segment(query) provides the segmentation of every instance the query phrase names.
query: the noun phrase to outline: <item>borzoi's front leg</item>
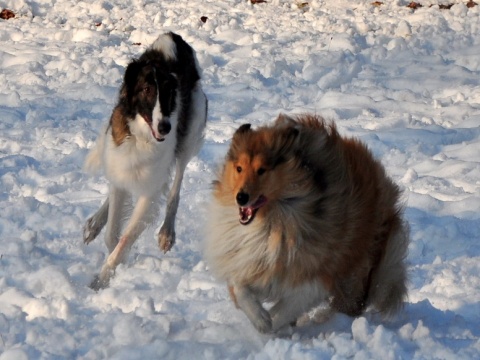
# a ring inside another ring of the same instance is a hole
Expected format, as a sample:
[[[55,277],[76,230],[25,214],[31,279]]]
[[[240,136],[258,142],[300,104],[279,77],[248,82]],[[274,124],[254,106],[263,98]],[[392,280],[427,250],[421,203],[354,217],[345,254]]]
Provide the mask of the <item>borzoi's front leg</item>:
[[[117,244],[121,228],[121,220],[124,214],[123,215],[125,201],[128,194],[123,190],[118,189],[111,186],[108,196],[98,211],[91,217],[87,221],[83,230],[83,235],[84,243],[88,244],[96,238],[106,224],[107,226],[105,237],[105,242],[110,254]]]
[[[107,222],[108,216],[109,204],[108,197],[96,213],[88,219],[84,226],[83,231],[83,239],[85,244],[88,244],[96,238],[103,228]]]
[[[141,196],[138,200],[132,213],[132,215],[123,233],[118,242],[104,264],[100,273],[91,284],[90,287],[95,290],[107,287],[112,276],[114,275],[115,269],[119,264],[126,261],[130,250],[135,241],[151,221],[157,212],[157,208],[152,201],[150,196]],[[114,204],[110,204],[111,208]]]
[[[122,221],[124,214],[125,208],[125,204],[126,200],[129,195],[126,191],[111,186],[109,194],[106,203],[108,202],[108,218],[105,236],[105,243],[109,252],[112,253],[118,243],[122,226]]]
[[[158,235],[158,241],[160,249],[165,253],[171,249],[175,242],[175,220],[178,208],[180,197],[180,191],[183,178],[187,162],[178,160],[176,164],[176,169],[175,178],[167,200],[166,213],[165,219]]]

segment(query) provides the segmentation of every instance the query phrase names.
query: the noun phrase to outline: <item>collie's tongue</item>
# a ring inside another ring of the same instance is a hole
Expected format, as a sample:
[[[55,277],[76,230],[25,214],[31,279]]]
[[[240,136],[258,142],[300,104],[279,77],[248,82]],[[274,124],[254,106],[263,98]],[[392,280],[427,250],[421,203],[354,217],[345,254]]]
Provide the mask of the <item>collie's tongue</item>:
[[[267,200],[265,196],[261,195],[257,200],[257,201],[250,206],[248,207],[240,207],[239,209],[240,223],[244,225],[249,224],[253,219],[255,215],[257,210],[261,207],[266,204]]]
[[[240,221],[242,224],[246,224],[250,222],[252,220],[254,213],[254,209],[251,207],[240,207],[239,209]]]

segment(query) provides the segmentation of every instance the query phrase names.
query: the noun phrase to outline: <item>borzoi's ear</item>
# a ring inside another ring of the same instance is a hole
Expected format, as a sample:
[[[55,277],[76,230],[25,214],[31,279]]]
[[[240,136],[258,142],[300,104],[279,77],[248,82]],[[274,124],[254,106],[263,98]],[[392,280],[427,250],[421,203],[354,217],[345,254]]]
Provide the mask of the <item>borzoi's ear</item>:
[[[178,88],[178,80],[177,76],[173,73],[170,73],[169,76],[169,80],[168,80],[171,87],[170,102],[170,106],[172,111],[174,110],[177,105],[176,102],[176,92]]]
[[[172,73],[166,73],[155,67],[156,71],[158,88],[162,112],[164,116],[169,116],[175,109],[178,104],[176,103],[177,97],[176,95],[178,87],[178,79],[176,75]]]
[[[176,89],[178,85],[178,79],[175,73],[167,73],[163,72],[156,67],[155,68],[157,76],[157,80],[160,88],[164,88],[163,87],[171,89],[172,88]]]
[[[136,60],[132,60],[127,67],[125,72],[123,81],[123,85],[121,89],[120,97],[123,99],[129,99],[133,98],[135,88],[139,74],[143,64]]]

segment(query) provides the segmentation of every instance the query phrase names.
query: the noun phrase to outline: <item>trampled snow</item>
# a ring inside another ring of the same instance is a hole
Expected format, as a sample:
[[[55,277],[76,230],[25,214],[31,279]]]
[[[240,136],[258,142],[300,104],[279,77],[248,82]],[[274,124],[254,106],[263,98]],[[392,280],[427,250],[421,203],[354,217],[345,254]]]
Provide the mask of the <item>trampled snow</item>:
[[[137,0],[129,2],[117,0],[0,0],[0,7],[12,10],[17,16],[0,23],[0,359],[316,359],[479,359],[480,351],[480,6],[466,7],[467,0],[418,0],[422,6],[415,10],[407,7],[409,1],[367,1],[273,0],[254,5],[245,0]],[[203,228],[211,183],[235,129],[246,121],[258,126],[273,120],[280,113],[314,112],[336,120],[341,133],[361,138],[384,164],[389,174],[404,190],[405,215],[410,224],[412,241],[408,253],[409,297],[402,315],[386,324],[370,313],[355,319],[339,314],[323,323],[306,325],[281,336],[258,334],[241,311],[234,309],[224,285],[213,279],[202,257]],[[205,146],[187,169],[177,221],[177,244],[166,256],[159,251],[154,236],[161,220],[138,240],[127,263],[118,268],[109,288],[95,293],[88,286],[107,255],[102,236],[89,246],[82,244],[82,225],[104,200],[109,185],[101,175],[93,177],[82,172],[83,160],[111,113],[126,65],[164,31],[176,31],[196,49],[210,108]],[[454,4],[448,11],[438,5]]]

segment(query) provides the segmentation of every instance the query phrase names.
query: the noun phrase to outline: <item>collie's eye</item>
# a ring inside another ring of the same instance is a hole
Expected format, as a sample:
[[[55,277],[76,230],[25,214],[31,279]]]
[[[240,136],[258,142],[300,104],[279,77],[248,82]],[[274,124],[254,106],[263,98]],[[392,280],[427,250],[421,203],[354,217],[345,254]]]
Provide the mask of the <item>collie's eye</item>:
[[[147,86],[143,88],[143,92],[147,95],[149,95],[151,92],[151,88],[148,86]]]
[[[236,169],[237,172],[240,173],[242,172],[242,167],[241,166],[237,166]]]
[[[257,174],[260,175],[264,174],[266,170],[265,168],[260,168],[257,170]]]

